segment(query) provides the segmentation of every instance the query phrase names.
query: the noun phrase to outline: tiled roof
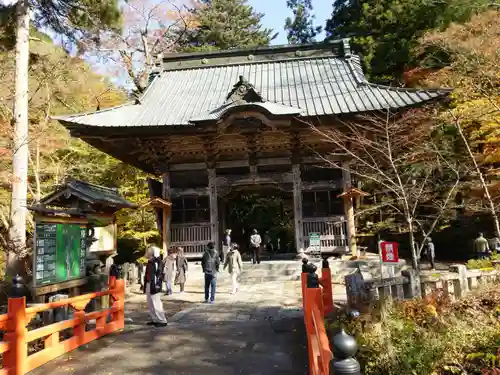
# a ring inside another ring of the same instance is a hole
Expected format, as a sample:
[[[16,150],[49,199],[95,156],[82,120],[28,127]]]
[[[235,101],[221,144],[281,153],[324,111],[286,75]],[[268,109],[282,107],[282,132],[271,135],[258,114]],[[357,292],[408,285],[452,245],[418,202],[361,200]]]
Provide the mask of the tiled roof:
[[[58,199],[62,194],[65,198],[73,195],[90,203],[91,204],[100,204],[120,208],[134,208],[137,206],[123,198],[116,189],[109,188],[75,179],[68,179],[57,191],[43,198],[40,202],[41,204],[58,205]]]
[[[393,109],[415,105],[444,95],[450,90],[427,90],[396,88],[372,84],[365,79],[358,56],[347,55],[342,57],[332,53],[274,60],[270,59],[212,66],[182,67],[164,71],[155,78],[140,101],[133,103],[89,114],[63,116],[55,118],[67,123],[95,126],[119,127],[189,125],[198,120],[219,119],[230,105],[226,101],[227,97],[240,77],[244,77],[260,94],[265,102],[257,104],[278,114],[295,114],[305,116],[327,115],[362,112],[385,109]]]

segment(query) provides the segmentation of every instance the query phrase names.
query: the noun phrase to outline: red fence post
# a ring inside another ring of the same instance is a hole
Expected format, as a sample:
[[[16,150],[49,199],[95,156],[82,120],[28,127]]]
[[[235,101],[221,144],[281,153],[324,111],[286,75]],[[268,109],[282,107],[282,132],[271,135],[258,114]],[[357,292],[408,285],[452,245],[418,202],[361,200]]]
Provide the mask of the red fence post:
[[[303,296],[304,308],[304,322],[306,330],[307,341],[308,351],[308,355],[310,374],[314,374],[314,359],[313,344],[311,338],[313,328],[312,317],[312,304],[315,302],[313,297],[310,293],[311,289],[305,287]]]
[[[110,290],[114,289],[116,284],[116,280],[117,280],[115,276],[109,276],[108,282],[109,290]]]
[[[117,306],[118,310],[115,315],[116,320],[115,324],[117,329],[123,329],[124,327],[124,313],[125,291],[125,280],[121,279],[115,281],[115,289],[117,292],[116,297],[117,295],[117,299],[115,302],[115,306]]]
[[[5,354],[3,361],[4,361],[4,366],[8,371],[8,375],[23,375],[26,373],[27,355],[27,344],[25,339],[26,331],[26,301],[24,296],[20,298],[9,298],[8,303],[8,331],[5,335],[5,339],[9,344],[9,350]]]
[[[322,275],[321,282],[323,289],[322,297],[323,301],[323,309],[324,317],[334,311],[333,299],[332,280],[331,270],[328,266],[327,268],[323,267],[322,270]]]
[[[301,279],[302,297],[303,306],[304,316],[305,314],[306,305],[305,302],[306,297],[307,281],[307,274],[306,272],[302,272],[301,275]]]

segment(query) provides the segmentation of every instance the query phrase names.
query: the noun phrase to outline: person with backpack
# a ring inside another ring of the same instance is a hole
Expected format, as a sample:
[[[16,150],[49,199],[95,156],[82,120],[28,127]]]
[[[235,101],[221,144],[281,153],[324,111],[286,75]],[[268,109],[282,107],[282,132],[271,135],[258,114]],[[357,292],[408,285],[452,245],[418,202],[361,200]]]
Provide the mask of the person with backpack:
[[[215,298],[216,286],[216,280],[220,265],[220,261],[219,256],[212,241],[207,246],[207,248],[204,252],[202,259],[202,269],[204,274],[205,280],[204,290],[205,294],[205,303],[214,303]]]

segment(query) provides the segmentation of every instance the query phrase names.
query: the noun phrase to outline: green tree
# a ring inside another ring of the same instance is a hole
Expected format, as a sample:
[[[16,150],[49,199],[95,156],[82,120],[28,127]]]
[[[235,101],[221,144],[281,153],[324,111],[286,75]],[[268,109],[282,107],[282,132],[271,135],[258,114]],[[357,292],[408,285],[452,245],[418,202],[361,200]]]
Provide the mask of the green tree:
[[[287,31],[287,38],[289,43],[292,44],[311,43],[315,41],[315,37],[321,32],[323,26],[314,26],[314,21],[315,17],[312,13],[313,8],[312,5],[311,0],[287,0],[287,7],[291,9],[293,13],[293,18],[287,16],[284,29]]]
[[[66,40],[75,41],[84,36],[92,34],[97,36],[100,30],[110,28],[119,28],[121,23],[120,11],[117,0],[25,0],[17,0],[15,18],[17,22],[15,32],[15,95],[12,120],[13,126],[13,139],[11,147],[12,153],[11,204],[9,224],[9,247],[7,261],[7,268],[10,275],[16,272],[19,254],[26,250],[26,226],[27,210],[26,206],[28,186],[29,144],[30,140],[28,134],[29,124],[28,103],[29,69],[30,50],[29,45],[31,24],[36,27],[49,29],[60,35]]]
[[[334,0],[332,17],[327,22],[326,26],[327,38],[332,39],[352,37],[355,51],[362,54],[366,68],[372,80],[383,82],[398,82],[405,69],[414,62],[412,50],[418,44],[418,40],[426,31],[436,28],[444,28],[452,22],[465,22],[476,12],[484,10],[489,1],[485,0],[391,0],[387,1],[361,0]]]
[[[184,51],[194,51],[213,50],[265,46],[277,35],[272,35],[273,29],[262,29],[261,21],[264,15],[254,11],[253,7],[247,4],[247,0],[202,0],[200,6],[190,10],[190,27],[186,30],[182,30],[183,36],[179,43],[182,47],[178,48]]]

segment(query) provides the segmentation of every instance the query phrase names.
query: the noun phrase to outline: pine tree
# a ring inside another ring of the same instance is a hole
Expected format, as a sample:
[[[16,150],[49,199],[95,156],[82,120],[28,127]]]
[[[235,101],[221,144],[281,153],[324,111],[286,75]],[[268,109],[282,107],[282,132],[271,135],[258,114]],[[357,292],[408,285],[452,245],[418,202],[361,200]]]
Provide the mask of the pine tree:
[[[293,18],[289,17],[286,18],[284,29],[287,31],[287,38],[289,43],[292,44],[311,43],[315,41],[315,37],[321,32],[322,28],[321,26],[314,26],[314,19],[315,17],[312,13],[313,10],[311,0],[287,0],[287,5],[293,12]]]
[[[408,1],[394,0],[383,1],[367,0],[334,0],[333,5],[333,12],[325,27],[328,39],[335,39],[351,37],[355,51],[363,55],[367,71],[372,81],[386,83],[399,83],[403,72],[414,63],[413,49],[417,44],[418,39],[428,31],[437,28],[444,28],[452,22],[465,22],[476,12],[484,11],[487,7],[489,0],[447,0],[439,1],[417,0]]]
[[[264,15],[254,11],[253,7],[247,4],[247,0],[201,0],[198,8],[191,10],[191,24],[195,26],[186,31],[180,44],[184,46],[181,50],[186,51],[213,50],[263,46],[268,45],[275,36],[272,35],[272,29],[262,29],[261,21]]]
[[[16,47],[15,96],[13,112],[12,175],[11,182],[12,186],[9,236],[10,246],[7,259],[7,272],[9,276],[15,275],[19,255],[26,250],[26,224],[27,210],[26,206],[28,185],[29,133],[28,120],[28,80],[30,51],[29,42],[30,26],[50,29],[68,40],[74,41],[85,35],[94,34],[97,38],[101,29],[119,28],[121,23],[121,14],[117,0],[66,0],[62,1],[56,0],[33,1],[25,0],[19,0],[15,6],[17,23],[16,32]]]

